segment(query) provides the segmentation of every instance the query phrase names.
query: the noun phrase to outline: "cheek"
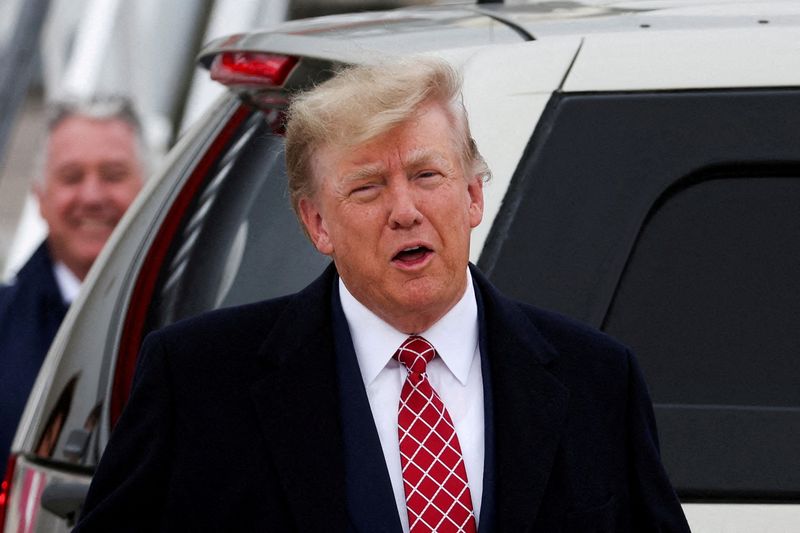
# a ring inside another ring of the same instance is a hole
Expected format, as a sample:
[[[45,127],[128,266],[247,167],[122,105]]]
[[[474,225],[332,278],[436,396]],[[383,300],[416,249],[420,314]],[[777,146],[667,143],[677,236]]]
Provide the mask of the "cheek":
[[[59,217],[68,213],[76,204],[76,195],[66,191],[56,193],[52,193],[41,203],[42,211],[45,218],[52,217]]]
[[[109,196],[111,199],[114,206],[123,211],[126,210],[135,199],[141,188],[138,184],[129,184],[125,185],[121,185],[111,188],[109,192]]]
[[[379,206],[347,205],[342,207],[336,215],[336,227],[338,231],[339,237],[354,241],[362,240],[367,241],[371,239],[377,238],[386,226],[385,219]]]

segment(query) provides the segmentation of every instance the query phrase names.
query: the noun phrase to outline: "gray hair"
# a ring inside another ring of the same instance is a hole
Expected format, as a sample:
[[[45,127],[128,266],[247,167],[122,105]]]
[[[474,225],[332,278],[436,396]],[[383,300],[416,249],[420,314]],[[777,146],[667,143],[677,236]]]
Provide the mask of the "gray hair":
[[[46,123],[46,137],[49,138],[50,134],[64,121],[72,117],[83,117],[103,121],[120,121],[128,125],[133,131],[135,135],[137,155],[142,171],[142,178],[146,180],[150,169],[150,156],[147,142],[144,137],[142,123],[131,99],[126,96],[114,94],[94,95],[86,99],[66,98],[55,100],[48,102],[45,113]],[[47,155],[48,143],[43,141],[36,163],[35,179],[41,184],[44,180],[44,172]]]
[[[480,175],[482,179],[489,179],[491,174],[471,135],[461,94],[462,81],[459,73],[444,60],[427,57],[417,57],[349,67],[340,71],[332,78],[312,89],[295,97],[289,108],[286,126],[286,166],[289,179],[288,186],[292,207],[298,213],[300,199],[314,196],[316,188],[312,162],[316,151],[324,145],[355,146],[370,140],[413,118],[422,105],[429,102],[439,102],[447,111],[453,124],[465,171],[469,177]]]

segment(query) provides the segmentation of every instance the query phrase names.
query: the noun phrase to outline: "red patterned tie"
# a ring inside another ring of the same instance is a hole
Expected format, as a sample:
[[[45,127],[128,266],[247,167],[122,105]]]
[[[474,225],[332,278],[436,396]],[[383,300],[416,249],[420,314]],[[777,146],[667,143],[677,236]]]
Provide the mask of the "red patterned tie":
[[[431,385],[426,374],[426,365],[437,355],[432,345],[422,337],[412,335],[401,346],[394,356],[408,369],[408,375],[401,392],[398,417],[398,434],[405,495],[411,533],[434,532],[475,532],[476,528],[470,492],[459,442],[451,419],[442,401]]]

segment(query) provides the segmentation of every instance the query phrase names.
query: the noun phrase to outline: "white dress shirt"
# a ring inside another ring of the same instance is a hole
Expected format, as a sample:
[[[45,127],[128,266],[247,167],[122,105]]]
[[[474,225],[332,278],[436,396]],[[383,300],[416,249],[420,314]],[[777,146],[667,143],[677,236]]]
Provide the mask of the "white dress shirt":
[[[482,376],[478,338],[477,304],[471,277],[467,271],[467,288],[462,298],[447,314],[426,331],[417,333],[433,345],[440,357],[434,359],[427,365],[427,375],[433,387],[439,394],[453,421],[461,447],[477,524],[479,516],[483,484],[484,454],[484,414]],[[403,486],[398,437],[398,409],[401,390],[408,371],[392,356],[409,335],[393,328],[355,299],[340,278],[339,283],[341,304],[348,324],[361,373],[388,470],[403,530],[408,533],[409,525]]]
[[[55,262],[53,269],[55,278],[64,302],[70,305],[77,296],[81,287],[81,282],[63,262]]]

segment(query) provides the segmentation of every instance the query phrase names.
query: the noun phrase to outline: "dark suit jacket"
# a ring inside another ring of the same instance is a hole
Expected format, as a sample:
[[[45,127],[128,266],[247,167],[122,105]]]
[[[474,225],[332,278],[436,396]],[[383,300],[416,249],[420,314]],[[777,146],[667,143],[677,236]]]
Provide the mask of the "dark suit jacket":
[[[233,309],[221,310],[171,326],[149,336],[144,345],[131,399],[97,469],[77,531],[353,531],[400,531],[396,509],[380,495],[391,495],[385,468],[374,476],[353,465],[353,440],[345,436],[354,420],[342,390],[363,390],[361,383],[340,383],[342,364],[337,362],[337,344],[343,341],[333,325],[338,305],[335,295],[335,272],[331,269],[299,294]],[[481,340],[490,373],[492,415],[486,432],[493,440],[486,467],[491,508],[480,524],[481,531],[667,532],[688,531],[681,509],[660,463],[651,406],[642,377],[633,357],[615,341],[576,323],[502,297],[479,273],[472,271],[480,299]],[[365,501],[352,501],[353,485],[361,485]]]
[[[0,287],[0,462],[0,472],[4,472],[7,463],[6,459],[21,415],[36,377],[50,345],[67,311],[67,306],[64,302],[53,273],[53,265],[46,244],[42,243],[17,275],[11,285]]]

